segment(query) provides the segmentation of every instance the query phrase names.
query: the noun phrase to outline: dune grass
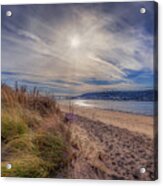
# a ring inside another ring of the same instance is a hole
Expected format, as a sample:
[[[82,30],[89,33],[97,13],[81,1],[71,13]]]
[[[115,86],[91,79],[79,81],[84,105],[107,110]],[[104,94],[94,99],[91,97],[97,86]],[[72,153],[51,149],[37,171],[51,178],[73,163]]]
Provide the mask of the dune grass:
[[[67,176],[63,173],[67,166],[68,161],[69,157],[69,131],[67,127],[64,122],[62,114],[54,98],[49,96],[42,96],[36,88],[29,93],[25,87],[20,87],[20,89],[16,83],[15,90],[4,84],[3,83],[1,87],[2,97],[2,164],[2,176],[11,177],[57,177],[59,175],[65,177]],[[13,168],[9,169],[6,168],[7,163],[11,163]]]

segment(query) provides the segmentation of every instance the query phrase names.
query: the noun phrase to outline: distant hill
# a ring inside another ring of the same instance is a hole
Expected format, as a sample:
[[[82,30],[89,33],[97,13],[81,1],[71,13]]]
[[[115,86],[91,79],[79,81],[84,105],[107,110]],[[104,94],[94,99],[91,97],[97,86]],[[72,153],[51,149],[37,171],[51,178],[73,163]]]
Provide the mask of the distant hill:
[[[141,91],[113,91],[97,92],[93,92],[87,93],[74,97],[71,98],[73,99],[85,99],[108,100],[127,100],[144,101],[152,101],[156,100],[157,92],[153,90],[145,90]]]

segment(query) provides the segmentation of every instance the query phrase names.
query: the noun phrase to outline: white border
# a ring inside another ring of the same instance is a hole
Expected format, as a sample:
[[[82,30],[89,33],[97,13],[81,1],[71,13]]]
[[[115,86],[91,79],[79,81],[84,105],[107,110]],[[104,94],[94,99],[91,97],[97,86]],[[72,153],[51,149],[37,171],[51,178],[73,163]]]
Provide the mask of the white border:
[[[159,185],[163,185],[163,177],[162,179],[161,175],[163,172],[163,119],[163,85],[163,73],[163,51],[162,53],[163,47],[163,35],[162,37],[163,29],[163,21],[160,21],[161,20],[163,20],[163,0],[157,0],[158,4],[159,3],[159,180],[158,180],[154,182],[150,182],[126,181],[109,181],[103,180],[105,181],[95,180],[70,180],[48,179],[38,179],[10,178],[0,178],[0,185],[2,186],[7,184],[9,186],[13,186],[14,184],[17,186],[35,186],[36,184],[40,186],[48,185],[73,186],[88,185],[89,183],[89,186],[105,186],[109,184],[118,186],[129,185],[133,184],[134,185],[140,184],[141,185],[146,185],[144,184],[152,185],[156,184]],[[40,4],[47,3],[45,4],[56,3],[70,3],[93,2],[109,2],[110,1],[105,0],[104,1],[100,0],[77,0],[79,1],[69,0],[29,0],[1,0],[0,4],[2,5],[9,4]],[[112,2],[123,2],[125,1],[119,0],[110,0],[111,3]],[[130,2],[126,0],[125,2]],[[133,0],[136,1],[138,0]]]

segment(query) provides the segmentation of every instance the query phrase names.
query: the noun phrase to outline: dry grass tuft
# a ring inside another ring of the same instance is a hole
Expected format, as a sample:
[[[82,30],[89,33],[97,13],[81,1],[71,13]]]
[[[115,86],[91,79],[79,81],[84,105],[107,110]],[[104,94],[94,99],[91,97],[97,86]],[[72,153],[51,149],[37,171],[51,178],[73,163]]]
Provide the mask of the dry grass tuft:
[[[3,83],[1,87],[2,93],[2,176],[15,177],[13,176],[22,177],[48,177],[62,175],[65,177],[66,175],[61,173],[66,169],[69,153],[68,149],[69,145],[69,138],[68,140],[69,133],[68,129],[66,125],[64,125],[63,118],[60,110],[54,98],[50,96],[44,96],[40,94],[38,90],[35,87],[32,92],[28,92],[26,87],[18,87],[17,83],[14,89],[4,84]],[[13,167],[9,171],[6,167],[6,164],[10,162]]]
[[[40,115],[47,115],[51,113],[61,114],[60,110],[54,97],[52,96],[44,96],[39,93],[39,89],[38,91],[35,87],[32,92],[28,92],[26,87],[24,86],[18,87],[17,83],[15,86],[15,90],[5,84],[2,84],[1,89],[2,87],[2,103],[5,105],[11,107],[9,108],[17,106],[18,104],[27,109],[36,111],[40,113]]]

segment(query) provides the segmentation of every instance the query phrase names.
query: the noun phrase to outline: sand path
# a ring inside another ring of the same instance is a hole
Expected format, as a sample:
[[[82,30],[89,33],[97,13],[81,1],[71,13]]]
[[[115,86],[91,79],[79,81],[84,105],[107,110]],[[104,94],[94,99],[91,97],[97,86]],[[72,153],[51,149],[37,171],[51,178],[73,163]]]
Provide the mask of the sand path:
[[[70,124],[71,131],[72,155],[72,161],[69,168],[69,178],[98,179],[131,179],[150,180],[154,180],[154,172],[155,168],[153,148],[153,140],[146,135],[142,134],[118,127],[106,124],[99,121],[94,121],[82,116],[77,115],[75,121]],[[146,173],[142,174],[139,172],[141,167],[146,167]]]

